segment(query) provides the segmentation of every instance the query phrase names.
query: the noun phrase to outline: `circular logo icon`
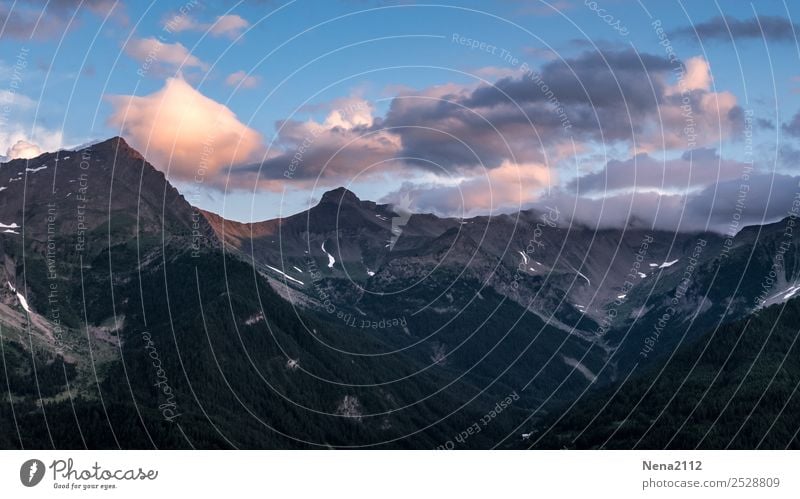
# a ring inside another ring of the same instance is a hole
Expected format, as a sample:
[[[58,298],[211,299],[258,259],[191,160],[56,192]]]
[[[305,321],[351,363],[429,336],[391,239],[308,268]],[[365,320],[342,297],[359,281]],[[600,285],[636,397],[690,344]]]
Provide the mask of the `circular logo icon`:
[[[20,469],[20,479],[23,485],[27,487],[33,487],[39,484],[43,478],[45,473],[45,466],[43,462],[37,459],[30,459],[23,463]]]

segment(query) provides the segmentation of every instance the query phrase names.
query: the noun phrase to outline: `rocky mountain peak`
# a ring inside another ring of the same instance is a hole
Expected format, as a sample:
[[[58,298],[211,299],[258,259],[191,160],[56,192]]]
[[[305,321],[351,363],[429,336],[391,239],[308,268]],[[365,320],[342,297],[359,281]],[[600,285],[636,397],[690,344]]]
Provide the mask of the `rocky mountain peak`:
[[[326,204],[330,203],[335,204],[358,204],[362,201],[356,196],[356,194],[344,187],[341,187],[328,191],[323,194],[319,204]]]
[[[120,159],[127,158],[137,160],[142,160],[145,158],[135,149],[121,136],[116,136],[95,144],[86,148],[95,151],[113,155]]]

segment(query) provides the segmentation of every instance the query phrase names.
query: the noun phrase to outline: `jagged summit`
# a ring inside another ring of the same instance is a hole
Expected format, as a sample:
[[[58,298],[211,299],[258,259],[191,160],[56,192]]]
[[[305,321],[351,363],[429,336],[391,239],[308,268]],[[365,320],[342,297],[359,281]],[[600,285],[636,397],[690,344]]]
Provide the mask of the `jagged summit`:
[[[328,191],[323,194],[319,204],[333,203],[337,204],[354,203],[360,203],[361,201],[356,194],[344,187],[338,187],[338,188]]]
[[[112,148],[117,149],[132,150],[138,153],[134,148],[130,146],[124,138],[120,136],[115,136],[108,139],[98,142],[87,147],[96,149],[103,148]]]
[[[87,150],[102,152],[110,154],[117,158],[128,158],[138,160],[145,160],[144,156],[127,142],[122,136],[115,136],[114,137],[98,142],[84,146],[81,146],[80,149],[76,149],[76,152]]]

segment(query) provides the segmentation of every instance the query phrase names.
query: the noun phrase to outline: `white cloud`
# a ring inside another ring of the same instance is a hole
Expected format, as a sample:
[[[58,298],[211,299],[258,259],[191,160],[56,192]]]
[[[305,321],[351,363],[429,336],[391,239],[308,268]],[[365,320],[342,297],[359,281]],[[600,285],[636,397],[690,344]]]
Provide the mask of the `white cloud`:
[[[36,157],[40,155],[43,151],[37,145],[23,140],[19,140],[7,150],[6,154],[9,160],[18,159],[28,159]]]
[[[0,132],[0,151],[5,152],[7,157],[1,160],[5,161],[18,158],[27,158],[34,157],[44,152],[50,152],[58,150],[63,146],[63,135],[61,131],[51,130],[38,126],[32,128],[26,128],[21,125],[17,125],[13,127],[4,127]]]
[[[373,115],[374,110],[373,105],[361,98],[353,96],[334,100],[330,105],[331,109],[325,120],[323,126],[329,129],[337,127],[348,130],[361,126],[368,127],[372,125],[374,120]]]
[[[30,109],[36,107],[36,101],[24,95],[11,90],[0,90],[0,105],[7,106],[13,106],[19,109]]]

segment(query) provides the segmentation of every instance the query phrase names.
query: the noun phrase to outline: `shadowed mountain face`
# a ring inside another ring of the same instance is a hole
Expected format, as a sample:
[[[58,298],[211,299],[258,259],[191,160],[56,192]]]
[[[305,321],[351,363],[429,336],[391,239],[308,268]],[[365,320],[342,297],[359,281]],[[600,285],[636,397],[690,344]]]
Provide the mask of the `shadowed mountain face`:
[[[365,320],[380,319],[389,310],[415,318],[423,317],[426,324],[445,321],[479,302],[483,290],[488,289],[550,325],[604,351],[607,373],[612,379],[638,362],[648,362],[704,331],[790,297],[798,276],[798,237],[792,217],[774,224],[747,228],[733,238],[714,233],[676,233],[638,229],[600,230],[568,223],[569,215],[554,210],[465,219],[441,218],[427,214],[409,214],[393,207],[360,200],[353,193],[341,188],[326,193],[316,207],[288,218],[249,224],[230,223],[206,213],[217,236],[234,252],[255,265],[288,298],[309,309],[323,310],[331,301],[337,309]],[[452,289],[468,288],[462,304],[453,302]],[[769,282],[765,280],[778,259],[781,264]],[[666,327],[672,334],[659,335]]]
[[[557,414],[551,415],[535,426],[529,441],[516,444],[541,448],[578,448],[649,449],[730,448],[735,449],[800,448],[798,411],[800,404],[797,388],[800,381],[800,345],[798,341],[800,318],[800,300],[793,299],[783,305],[772,306],[742,320],[727,324],[706,334],[697,342],[677,349],[673,358],[656,363],[626,384],[588,394]]]
[[[49,229],[62,237],[73,236],[79,245],[79,237],[106,229],[106,235],[110,232],[111,242],[137,235],[180,235],[191,230],[192,223],[200,223],[202,229],[207,229],[206,223],[193,216],[194,210],[170,183],[136,151],[121,138],[117,137],[78,151],[62,151],[44,154],[31,160],[18,159],[4,164],[0,171],[0,184],[3,196],[0,206],[0,220],[5,224],[16,223],[21,226],[23,221],[28,238],[42,239]],[[131,230],[116,233],[116,226]]]
[[[290,217],[248,224],[231,221],[191,206],[159,172],[119,137],[76,151],[63,151],[0,165],[0,250],[3,258],[0,321],[6,370],[0,383],[11,393],[0,409],[2,427],[19,429],[2,435],[2,447],[167,447],[171,448],[368,446],[431,448],[444,445],[494,409],[490,424],[460,444],[464,447],[517,446],[521,432],[553,423],[548,414],[640,372],[719,327],[770,305],[781,306],[796,293],[798,244],[793,217],[771,225],[747,228],[732,239],[712,233],[671,233],[638,229],[600,230],[568,223],[569,215],[552,210],[460,219],[410,213],[403,207],[365,202],[343,187],[326,193],[315,207]],[[565,445],[556,437],[548,445]]]
[[[4,304],[19,303],[16,291],[20,293],[32,307],[36,325],[47,338],[55,326],[79,327],[84,300],[75,289],[82,283],[92,282],[82,292],[88,296],[96,296],[107,305],[112,282],[130,279],[140,265],[157,262],[169,247],[211,248],[219,245],[208,223],[159,172],[121,138],[116,137],[79,150],[48,153],[29,160],[14,160],[0,166],[0,222],[5,227],[0,235],[3,264]],[[85,304],[89,313],[95,316],[106,314],[102,319],[114,322],[114,313],[111,306],[99,307],[90,302]]]

